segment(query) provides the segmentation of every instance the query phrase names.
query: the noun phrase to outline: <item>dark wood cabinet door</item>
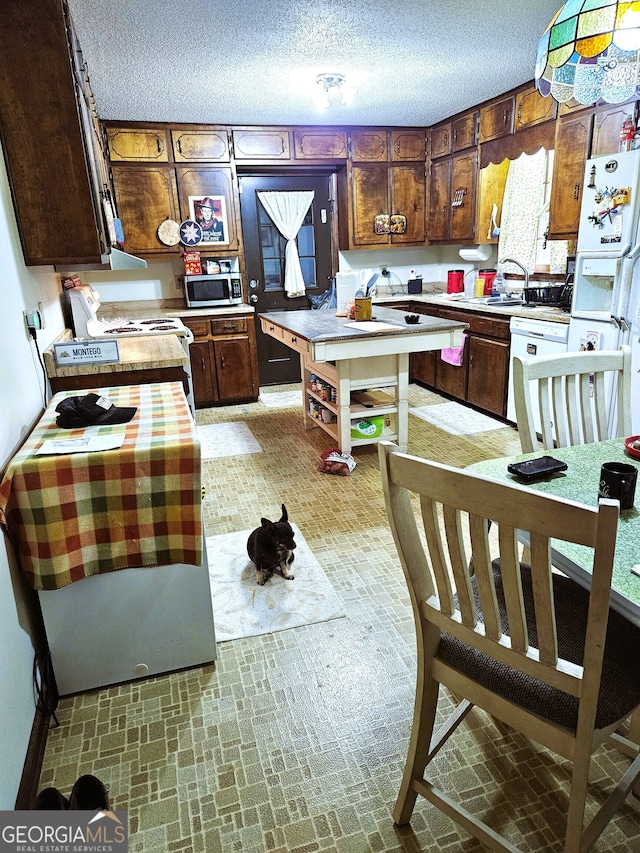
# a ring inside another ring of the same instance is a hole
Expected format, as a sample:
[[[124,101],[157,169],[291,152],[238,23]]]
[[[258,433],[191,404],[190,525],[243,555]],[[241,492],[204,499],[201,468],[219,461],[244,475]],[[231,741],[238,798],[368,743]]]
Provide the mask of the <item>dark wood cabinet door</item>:
[[[465,154],[456,155],[452,158],[450,199],[451,211],[449,235],[451,240],[464,241],[473,241],[475,230],[475,207],[476,187],[477,155],[475,149]]]
[[[114,192],[117,210],[123,226],[125,241],[125,250],[134,254],[145,253],[177,253],[177,247],[168,247],[159,240],[157,230],[161,223],[168,219],[180,221],[179,214],[174,170],[168,167],[135,165],[137,166],[112,166]]]
[[[236,194],[231,169],[223,167],[176,167],[181,221],[191,218],[191,211],[188,198],[197,198],[223,196],[225,205],[227,220],[227,241],[223,243],[203,243],[199,245],[201,249],[205,246],[212,251],[220,249],[224,251],[235,250],[239,248],[239,234],[236,222]]]
[[[557,103],[553,97],[543,97],[534,86],[517,94],[515,100],[514,131],[518,131],[556,118],[557,110]]]
[[[635,103],[620,105],[594,111],[590,157],[613,154],[619,152],[620,134],[620,129],[625,118],[629,115],[635,116]]]
[[[459,117],[451,122],[452,149],[453,153],[476,146],[477,139],[478,111],[474,111],[470,113]]]
[[[431,157],[436,158],[450,154],[452,150],[451,123],[437,126],[431,129]]]
[[[513,133],[514,101],[513,95],[508,97],[494,102],[480,109],[479,122],[479,136],[478,141],[482,143]]]
[[[407,130],[393,131],[391,135],[391,159],[395,161],[406,160],[424,161],[426,152],[426,138],[425,129]]]
[[[190,345],[190,355],[192,374],[192,381],[195,404],[197,408],[213,405],[219,400],[215,378],[215,369],[213,361],[213,344],[209,341],[196,342]]]
[[[225,402],[255,398],[256,392],[253,386],[253,376],[251,366],[251,356],[248,337],[244,336],[240,338],[233,338],[217,339],[214,343],[215,363],[219,400]]]
[[[353,161],[371,161],[386,162],[388,158],[388,134],[386,130],[371,128],[359,130],[351,130],[351,155]]]
[[[295,159],[347,159],[348,151],[347,132],[335,129],[330,131],[311,128],[293,130]]]
[[[429,210],[427,236],[431,241],[447,240],[449,236],[449,204],[451,180],[451,159],[446,159],[431,163],[429,202]]]
[[[109,158],[111,162],[130,161],[169,162],[169,147],[167,137],[167,131],[160,129],[129,127],[122,127],[106,126],[106,132],[109,150]]]
[[[182,129],[171,129],[171,135],[174,160],[178,162],[228,162],[230,158],[229,143],[226,129],[201,129],[186,128]]]
[[[426,236],[426,226],[425,215],[426,209],[425,168],[423,163],[392,166],[390,170],[391,174],[391,201],[390,212],[404,214],[407,219],[407,226],[404,234],[391,234],[391,244],[420,244],[425,242]]]
[[[351,174],[352,226],[352,242],[354,246],[369,245],[385,245],[389,242],[387,234],[376,234],[374,223],[376,215],[389,213],[389,177],[387,164],[370,164],[372,165],[353,166]]]
[[[486,411],[501,416],[506,415],[506,399],[509,359],[509,341],[496,341],[470,335],[468,339],[468,366],[467,401]]]
[[[436,383],[436,367],[439,353],[435,351],[424,351],[410,354],[410,380],[420,382],[431,387],[435,387]]]
[[[569,239],[577,236],[581,203],[582,187],[585,165],[589,152],[593,115],[589,113],[576,113],[560,119],[556,129],[554,167],[552,181],[550,208],[550,221],[548,235],[550,239]]]
[[[467,352],[465,352],[461,366],[451,365],[439,359],[437,360],[436,373],[436,389],[458,399],[465,400],[466,396],[468,367],[467,362],[468,361]]]
[[[286,160],[290,159],[291,155],[290,138],[289,131],[285,129],[271,129],[265,128],[260,130],[242,129],[236,129],[232,131],[234,154],[236,160],[263,160],[267,159]]]

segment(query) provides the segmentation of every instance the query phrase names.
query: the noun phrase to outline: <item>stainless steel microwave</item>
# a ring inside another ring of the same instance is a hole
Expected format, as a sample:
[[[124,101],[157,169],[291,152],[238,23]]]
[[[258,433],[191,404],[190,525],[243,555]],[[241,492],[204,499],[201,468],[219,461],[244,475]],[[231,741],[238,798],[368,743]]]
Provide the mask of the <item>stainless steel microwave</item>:
[[[243,300],[241,278],[237,273],[223,273],[212,275],[184,275],[185,294],[187,305],[194,308],[201,307],[214,307],[219,306],[241,304]]]

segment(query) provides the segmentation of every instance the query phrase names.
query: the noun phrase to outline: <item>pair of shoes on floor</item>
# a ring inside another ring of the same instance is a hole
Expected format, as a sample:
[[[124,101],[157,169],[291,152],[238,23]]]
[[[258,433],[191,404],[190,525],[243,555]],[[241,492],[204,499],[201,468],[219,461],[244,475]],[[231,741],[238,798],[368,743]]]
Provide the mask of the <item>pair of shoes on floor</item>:
[[[85,774],[77,779],[73,786],[69,800],[58,789],[51,787],[45,789],[38,794],[35,806],[35,810],[91,810],[100,809],[108,811],[111,809],[108,793],[103,783],[96,777],[90,774]]]

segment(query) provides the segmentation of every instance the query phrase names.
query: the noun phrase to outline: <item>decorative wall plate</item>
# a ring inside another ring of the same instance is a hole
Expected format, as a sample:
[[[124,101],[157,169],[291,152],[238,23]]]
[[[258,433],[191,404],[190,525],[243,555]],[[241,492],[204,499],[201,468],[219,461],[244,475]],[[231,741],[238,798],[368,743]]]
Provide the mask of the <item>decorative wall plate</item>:
[[[199,245],[203,238],[203,233],[199,224],[192,220],[184,220],[180,226],[180,239],[183,244],[189,246]]]
[[[171,246],[177,245],[180,241],[180,226],[175,220],[167,219],[161,223],[157,230],[157,235],[159,239],[164,245]]]

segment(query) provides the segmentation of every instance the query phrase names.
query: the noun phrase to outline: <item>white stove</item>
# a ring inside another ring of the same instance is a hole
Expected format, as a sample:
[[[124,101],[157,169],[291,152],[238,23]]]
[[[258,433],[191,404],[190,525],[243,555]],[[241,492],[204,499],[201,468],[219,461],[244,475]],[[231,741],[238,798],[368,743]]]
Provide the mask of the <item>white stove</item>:
[[[67,291],[69,297],[75,337],[79,339],[95,339],[129,337],[141,337],[151,335],[161,335],[174,334],[178,336],[187,356],[189,356],[189,346],[193,340],[193,334],[180,318],[156,316],[149,318],[130,318],[124,317],[98,318],[98,311],[101,306],[99,293],[88,285],[78,284]],[[195,408],[192,387],[190,359],[185,367],[188,378],[188,391],[187,396],[192,413],[195,414]]]

